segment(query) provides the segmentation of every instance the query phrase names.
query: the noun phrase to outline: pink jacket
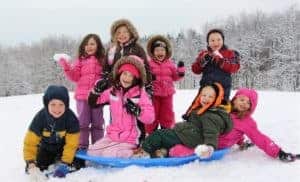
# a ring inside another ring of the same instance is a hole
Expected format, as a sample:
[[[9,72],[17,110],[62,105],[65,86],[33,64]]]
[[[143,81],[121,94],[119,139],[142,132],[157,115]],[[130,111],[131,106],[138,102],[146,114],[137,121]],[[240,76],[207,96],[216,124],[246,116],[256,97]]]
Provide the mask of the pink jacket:
[[[152,82],[153,86],[154,95],[157,96],[167,96],[172,95],[175,93],[174,82],[183,78],[178,75],[178,73],[184,73],[185,71],[185,67],[177,68],[173,61],[170,59],[168,59],[162,62],[156,61],[155,60],[151,58],[149,63],[150,65],[151,73],[154,74],[156,79]]]
[[[87,100],[88,95],[90,91],[93,87],[96,80],[100,79],[100,73],[102,72],[102,68],[95,56],[91,56],[85,59],[77,59],[72,65],[67,62],[66,60],[62,59],[58,62],[62,67],[67,78],[72,81],[76,83],[75,96],[76,100]]]
[[[219,138],[218,148],[220,149],[230,147],[236,144],[241,144],[244,139],[244,134],[257,146],[261,149],[267,154],[275,159],[277,157],[280,149],[280,147],[273,142],[269,137],[260,132],[257,126],[255,120],[251,116],[255,109],[257,105],[257,94],[254,90],[243,88],[237,91],[233,99],[239,95],[244,95],[250,98],[251,104],[251,109],[245,117],[241,119],[237,117],[236,113],[231,113],[231,119],[232,117],[234,127],[229,133],[222,135]],[[181,145],[177,145],[170,150],[170,156],[183,156],[192,154],[193,150]]]
[[[137,125],[137,119],[142,122],[146,124],[151,124],[154,120],[154,109],[151,101],[145,90],[136,86],[128,90],[124,95],[123,90],[116,90],[114,94],[112,94],[112,88],[105,90],[100,96],[97,101],[98,104],[109,103],[110,107],[111,118],[111,122],[109,126],[107,126],[106,131],[107,136],[113,141],[118,142],[122,142],[134,144],[139,144],[138,138],[139,139],[141,133]],[[134,115],[130,114],[126,111],[125,104],[127,102],[127,98],[129,98],[140,106],[141,110],[140,116],[136,118]]]

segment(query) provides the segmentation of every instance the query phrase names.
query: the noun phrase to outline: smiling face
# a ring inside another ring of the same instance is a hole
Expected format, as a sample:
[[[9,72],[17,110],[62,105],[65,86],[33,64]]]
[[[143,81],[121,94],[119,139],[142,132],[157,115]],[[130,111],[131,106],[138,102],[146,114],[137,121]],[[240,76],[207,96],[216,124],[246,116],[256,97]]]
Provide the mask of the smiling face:
[[[204,105],[210,104],[214,102],[216,98],[216,93],[214,89],[214,88],[211,87],[211,86],[208,86],[204,87],[201,91],[200,96],[201,102],[201,106],[206,106]]]
[[[233,109],[242,114],[243,114],[247,113],[250,109],[251,105],[250,101],[248,97],[243,95],[240,95],[236,97],[233,101]]]
[[[154,55],[157,60],[162,61],[166,58],[166,49],[163,47],[156,47],[154,50]]]
[[[223,40],[221,34],[216,32],[217,33],[212,33],[209,35],[208,42],[209,46],[212,50],[213,51],[220,50],[222,48],[223,44]]]
[[[95,55],[95,54],[97,50],[97,44],[94,38],[90,38],[85,46],[85,53],[88,55]]]
[[[127,43],[130,39],[131,38],[130,33],[127,27],[125,26],[121,26],[116,30],[115,37],[116,41],[121,44]]]
[[[48,104],[48,110],[51,115],[55,118],[59,118],[60,117],[64,114],[65,110],[65,105],[63,101],[56,99],[52,99]]]
[[[133,74],[131,72],[127,71],[123,71],[120,76],[120,82],[122,87],[125,88],[130,88],[128,87],[132,86],[134,78]]]

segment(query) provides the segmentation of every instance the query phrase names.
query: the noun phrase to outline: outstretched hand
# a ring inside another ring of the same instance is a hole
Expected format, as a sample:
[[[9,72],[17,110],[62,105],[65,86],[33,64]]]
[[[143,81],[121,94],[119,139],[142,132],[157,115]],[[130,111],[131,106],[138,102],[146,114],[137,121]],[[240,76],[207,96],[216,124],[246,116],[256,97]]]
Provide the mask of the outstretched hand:
[[[62,53],[57,53],[59,54],[54,54],[53,59],[58,62],[59,61],[63,59],[67,61],[70,61],[71,59],[71,58],[68,54]]]
[[[280,150],[278,156],[281,161],[286,162],[292,162],[296,160],[296,159],[300,159],[300,155],[298,154],[287,153],[282,150]]]

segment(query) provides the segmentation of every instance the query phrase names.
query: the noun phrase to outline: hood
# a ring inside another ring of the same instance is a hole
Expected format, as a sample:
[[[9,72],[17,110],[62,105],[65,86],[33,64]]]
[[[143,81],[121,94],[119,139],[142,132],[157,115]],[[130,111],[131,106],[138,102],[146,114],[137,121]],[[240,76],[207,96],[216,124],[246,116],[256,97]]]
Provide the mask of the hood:
[[[250,107],[250,111],[247,114],[248,116],[253,114],[252,113],[254,112],[257,105],[258,96],[257,92],[253,89],[245,88],[242,88],[238,89],[233,98],[232,101],[238,96],[242,95],[248,97],[250,101],[251,105]]]

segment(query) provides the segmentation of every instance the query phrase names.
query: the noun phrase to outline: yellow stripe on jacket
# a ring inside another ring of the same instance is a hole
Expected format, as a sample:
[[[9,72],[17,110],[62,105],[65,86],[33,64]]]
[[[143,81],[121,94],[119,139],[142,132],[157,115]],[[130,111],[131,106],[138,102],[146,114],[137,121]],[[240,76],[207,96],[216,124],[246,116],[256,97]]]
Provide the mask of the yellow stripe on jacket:
[[[65,143],[63,152],[61,160],[64,162],[69,164],[72,163],[73,159],[74,159],[75,153],[79,144],[79,132],[75,133],[67,133],[65,137]]]
[[[27,161],[35,161],[36,159],[38,147],[39,142],[40,144],[41,138],[33,132],[29,130],[26,134],[24,141],[23,154],[24,160]]]

